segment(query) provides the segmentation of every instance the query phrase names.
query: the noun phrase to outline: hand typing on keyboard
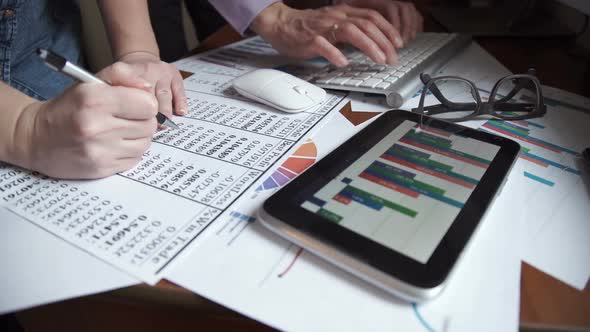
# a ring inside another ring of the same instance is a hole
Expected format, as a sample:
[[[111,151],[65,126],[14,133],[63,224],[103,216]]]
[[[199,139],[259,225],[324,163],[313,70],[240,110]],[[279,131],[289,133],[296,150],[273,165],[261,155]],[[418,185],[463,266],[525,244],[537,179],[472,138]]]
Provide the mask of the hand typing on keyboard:
[[[423,19],[421,15],[416,9],[412,3],[387,0],[336,0],[332,3],[345,3],[351,6],[360,8],[373,9],[379,13],[396,28],[402,38],[404,46],[408,44],[411,40],[415,38],[416,34],[423,31]]]
[[[387,104],[392,107],[399,107],[420,89],[422,83],[419,78],[419,73],[426,73],[433,74],[471,43],[470,38],[465,35],[442,33],[419,33],[413,40],[397,51],[398,61],[395,65],[385,65],[377,63],[358,50],[348,50],[346,54],[348,59],[348,65],[342,67],[326,66],[322,69],[303,74],[301,78],[324,88],[349,91],[356,91],[368,93],[385,95]]]
[[[338,67],[348,65],[348,58],[333,44],[342,43],[350,44],[360,50],[374,62],[378,64],[394,64],[398,62],[398,55],[396,49],[402,47],[410,41],[418,32],[422,31],[422,17],[411,3],[387,0],[349,0],[333,6],[327,6],[313,10],[299,10],[291,8],[280,2],[272,4],[259,13],[249,27],[269,42],[281,53],[288,56],[304,59],[322,56]]]

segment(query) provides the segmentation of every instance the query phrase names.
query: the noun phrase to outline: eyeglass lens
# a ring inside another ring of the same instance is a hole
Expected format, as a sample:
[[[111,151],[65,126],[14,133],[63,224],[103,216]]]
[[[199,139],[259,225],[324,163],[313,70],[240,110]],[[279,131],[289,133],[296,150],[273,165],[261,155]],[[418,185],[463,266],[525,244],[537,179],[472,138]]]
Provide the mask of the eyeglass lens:
[[[513,79],[507,78],[500,81],[497,88],[495,96],[489,100],[493,106],[493,112],[500,117],[507,118],[527,115],[536,110],[538,106],[538,99],[536,85],[532,79],[525,77],[519,77],[521,78]]]
[[[475,91],[472,85],[465,81],[459,79],[450,78],[446,79],[438,80],[433,81],[425,100],[424,107],[425,114],[436,118],[445,119],[455,119],[469,116],[476,112],[478,105]],[[435,96],[438,91],[442,96]]]

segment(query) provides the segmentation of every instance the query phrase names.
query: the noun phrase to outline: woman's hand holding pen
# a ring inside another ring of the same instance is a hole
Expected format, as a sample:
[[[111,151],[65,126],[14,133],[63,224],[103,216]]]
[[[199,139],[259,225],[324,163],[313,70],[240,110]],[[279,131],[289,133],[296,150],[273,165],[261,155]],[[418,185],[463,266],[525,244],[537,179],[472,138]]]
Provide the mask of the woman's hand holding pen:
[[[184,115],[187,111],[187,106],[182,77],[175,66],[161,61],[159,55],[159,48],[151,26],[147,1],[122,1],[110,0],[108,1],[98,1],[113,54],[117,61],[131,65],[138,76],[144,78],[152,84],[151,91],[157,99],[159,112],[168,117],[172,117],[173,111],[177,115]]]
[[[151,83],[137,76],[131,66],[119,63],[105,69],[96,76],[117,86],[111,86],[104,84],[86,83],[76,84],[57,97],[47,102],[33,102],[25,108],[19,120],[17,129],[21,158],[19,165],[56,178],[78,179],[101,178],[132,168],[141,160],[142,155],[149,147],[153,136],[157,128],[156,114],[158,110],[158,101],[150,91],[153,87]]]

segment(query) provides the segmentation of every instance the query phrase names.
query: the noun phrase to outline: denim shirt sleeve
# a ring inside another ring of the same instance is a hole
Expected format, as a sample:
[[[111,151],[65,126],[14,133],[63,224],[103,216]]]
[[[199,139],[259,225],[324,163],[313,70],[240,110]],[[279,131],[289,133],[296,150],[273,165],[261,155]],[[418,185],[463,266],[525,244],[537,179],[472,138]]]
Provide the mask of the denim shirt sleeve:
[[[81,61],[80,31],[81,27],[79,9],[75,1],[39,0],[0,0],[0,77],[4,82],[36,99],[45,100],[54,97],[71,84],[72,80],[48,68],[36,55],[35,50],[40,47],[51,49],[63,55],[73,62]]]

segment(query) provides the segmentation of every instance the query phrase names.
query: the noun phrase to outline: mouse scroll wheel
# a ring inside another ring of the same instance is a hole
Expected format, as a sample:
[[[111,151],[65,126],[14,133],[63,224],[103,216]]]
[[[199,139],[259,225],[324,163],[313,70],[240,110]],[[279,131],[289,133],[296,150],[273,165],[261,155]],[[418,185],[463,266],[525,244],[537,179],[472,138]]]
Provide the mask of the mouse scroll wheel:
[[[296,86],[292,88],[298,93],[302,95],[307,95],[308,93],[308,92],[305,87],[300,86]]]

